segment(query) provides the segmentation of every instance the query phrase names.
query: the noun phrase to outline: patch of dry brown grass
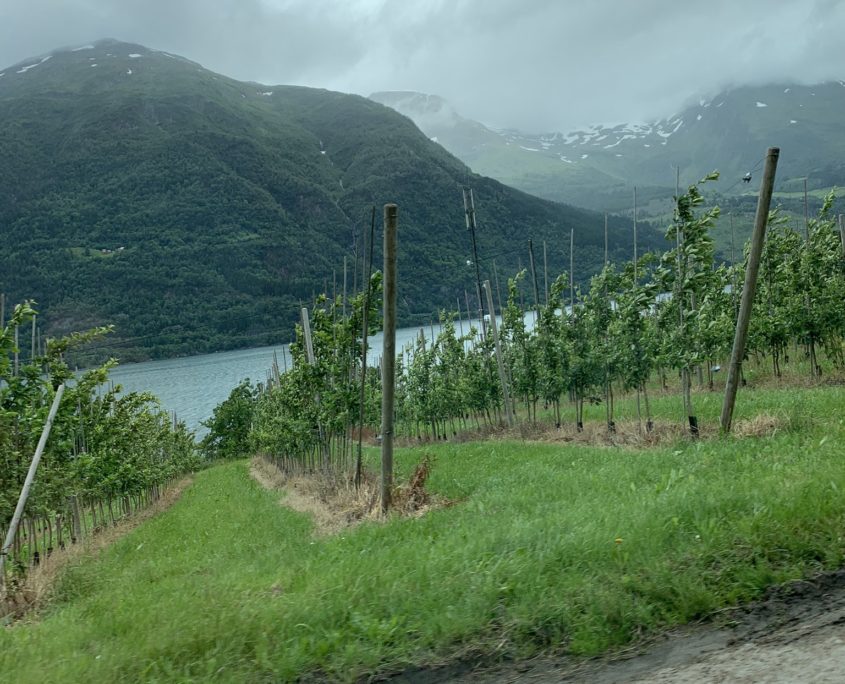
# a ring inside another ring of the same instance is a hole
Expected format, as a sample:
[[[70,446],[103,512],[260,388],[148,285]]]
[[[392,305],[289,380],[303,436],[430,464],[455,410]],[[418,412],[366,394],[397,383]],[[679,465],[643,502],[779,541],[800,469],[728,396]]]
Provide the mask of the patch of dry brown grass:
[[[767,413],[764,413],[749,419],[741,419],[733,423],[732,428],[732,434],[738,438],[755,437],[770,437],[775,435],[779,431],[788,427],[789,423],[787,419]]]
[[[365,470],[360,487],[356,488],[352,477],[340,472],[285,474],[266,458],[255,456],[251,462],[250,473],[254,479],[266,489],[279,490],[284,494],[279,503],[299,512],[307,514],[313,519],[315,536],[330,536],[365,521],[377,521],[385,519],[380,510],[380,487],[378,478]],[[408,481],[395,487],[392,495],[391,514],[407,517],[420,517],[433,508],[447,506],[454,503],[431,494],[424,488],[432,466],[432,459],[425,454]]]
[[[80,543],[69,545],[62,549],[56,549],[36,566],[29,570],[21,583],[7,596],[0,598],[0,618],[8,618],[19,619],[27,615],[31,615],[49,600],[56,580],[63,569],[69,564],[85,556],[94,555],[123,537],[145,521],[170,507],[178,500],[183,492],[194,479],[191,475],[180,480],[164,491],[158,501],[129,517],[118,520],[114,526],[102,528],[95,534],[86,538]]]
[[[620,421],[615,423],[615,430],[611,433],[604,422],[587,422],[579,432],[574,424],[565,424],[558,428],[551,424],[539,423],[535,425],[527,424],[516,429],[520,438],[529,441],[574,443],[592,446],[619,447],[631,449],[649,448],[662,445],[675,443],[679,440],[690,436],[689,431],[685,426],[677,422],[658,420],[652,423],[651,430],[647,429],[645,421],[641,424],[637,421]],[[700,426],[700,438],[718,435],[718,430],[708,426]],[[518,435],[512,434],[504,436],[511,438]]]

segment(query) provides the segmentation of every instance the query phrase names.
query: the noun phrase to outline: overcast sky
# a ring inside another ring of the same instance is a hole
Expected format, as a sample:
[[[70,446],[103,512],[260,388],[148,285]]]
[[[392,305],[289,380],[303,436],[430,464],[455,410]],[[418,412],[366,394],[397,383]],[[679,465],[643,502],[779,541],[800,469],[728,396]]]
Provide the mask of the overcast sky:
[[[641,120],[669,115],[691,98],[715,92],[728,85],[793,80],[806,83],[845,78],[845,0],[440,0],[0,0],[0,69],[60,46],[81,45],[107,36],[179,54],[227,76],[271,84],[300,84],[368,95],[377,90],[413,90],[445,96],[464,115],[498,127],[515,127],[532,132],[566,130],[586,124]]]

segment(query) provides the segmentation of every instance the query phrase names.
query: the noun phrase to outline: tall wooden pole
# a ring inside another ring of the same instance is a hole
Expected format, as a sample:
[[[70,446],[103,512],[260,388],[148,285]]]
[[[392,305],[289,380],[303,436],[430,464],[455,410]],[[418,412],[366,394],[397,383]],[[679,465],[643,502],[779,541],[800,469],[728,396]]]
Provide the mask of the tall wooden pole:
[[[366,263],[365,272],[366,288],[365,293],[364,308],[362,316],[361,370],[361,376],[359,412],[359,427],[355,471],[355,488],[360,488],[362,477],[363,458],[362,454],[363,432],[365,417],[367,358],[369,327],[369,315],[371,295],[371,287],[370,283],[374,250],[375,226],[375,205],[372,209],[369,242],[369,257],[365,248],[363,252],[363,258]]]
[[[480,273],[480,266],[478,260],[476,237],[476,223],[473,192],[471,188],[463,188],[463,197],[467,230],[470,230],[471,235],[473,254],[473,260],[475,268],[481,335],[483,340],[485,333],[485,326],[483,302],[482,297]]]
[[[5,589],[5,561],[14,540],[33,481],[44,450],[65,388],[65,384],[60,384],[55,395],[39,441],[24,483],[0,553],[0,589]]]
[[[302,306],[301,313],[301,319],[306,350],[307,361],[309,365],[315,365],[316,361],[310,326],[310,319],[308,309]],[[318,421],[318,428],[322,460],[322,465],[325,470],[328,470],[330,463],[330,450],[326,438],[326,433],[322,421]],[[318,391],[313,398],[319,409],[321,402],[321,397]]]
[[[730,432],[742,361],[744,354],[753,301],[756,290],[757,277],[764,241],[780,148],[769,148],[767,152],[751,245],[732,352],[720,422],[722,431],[725,435]]]
[[[575,305],[574,292],[574,229],[571,229],[570,234],[570,293],[571,313],[574,317],[575,310],[574,305]]]
[[[544,239],[543,244],[544,275],[544,280],[545,298],[544,303],[547,307],[549,300],[549,293],[548,274],[547,251],[547,245]]]
[[[342,306],[342,315],[345,322],[346,319],[347,293],[347,258],[344,254],[343,261],[343,283]]]
[[[393,447],[395,372],[397,278],[397,241],[398,207],[394,204],[385,204],[384,209],[384,323],[383,344],[382,444],[381,511],[386,514],[390,507],[393,478]]]
[[[504,410],[506,415],[507,423],[509,427],[513,427],[513,412],[511,404],[503,357],[498,336],[497,325],[495,316],[491,316],[490,326],[493,335],[498,371],[503,393]],[[488,306],[492,311],[492,297],[490,281],[486,280],[484,284]]]
[[[845,258],[845,215],[839,213],[839,228],[840,232],[841,244],[843,254],[843,258]]]
[[[604,265],[607,266],[608,264],[609,251],[608,250],[608,216],[605,211],[604,218]]]
[[[535,267],[535,264],[532,239],[531,241],[530,237],[528,242],[530,265],[533,285],[534,299],[534,322],[536,326],[540,304],[538,290],[538,285]]]
[[[730,222],[731,240],[731,266],[735,266],[735,232],[734,227],[733,216],[732,211],[729,215]]]
[[[637,270],[638,249],[637,238],[637,224],[638,218],[637,195],[637,189],[634,185],[634,193],[633,200],[634,198],[633,221],[633,254],[634,276],[634,285],[636,286],[638,277]]]
[[[315,365],[315,358],[310,327],[310,322],[309,313],[307,307],[302,307],[301,312],[301,321],[306,350],[306,357],[309,365]]]
[[[502,314],[503,310],[501,293],[497,270],[496,262],[494,260],[493,264],[494,278],[496,287],[497,295],[497,301],[499,314]]]
[[[804,207],[805,229],[805,235],[808,242],[809,242],[809,222],[808,201],[808,197],[807,180],[806,176],[803,180],[804,200]]]

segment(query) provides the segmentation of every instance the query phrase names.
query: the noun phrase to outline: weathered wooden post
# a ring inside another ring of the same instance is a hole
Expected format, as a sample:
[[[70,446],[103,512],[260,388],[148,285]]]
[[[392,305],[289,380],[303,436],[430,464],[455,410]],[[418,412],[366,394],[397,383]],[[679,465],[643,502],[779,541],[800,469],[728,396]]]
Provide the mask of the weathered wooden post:
[[[38,466],[44,451],[65,387],[62,383],[57,389],[56,394],[53,401],[39,441],[24,483],[0,553],[0,590],[5,589],[5,560],[15,538]]]
[[[303,334],[305,343],[307,360],[310,365],[315,365],[315,356],[312,342],[309,313],[307,307],[302,307],[301,312],[301,321],[303,329]]]
[[[473,254],[473,260],[475,268],[478,303],[479,310],[480,330],[482,339],[486,336],[486,331],[483,302],[481,289],[480,268],[478,260],[476,237],[476,222],[473,192],[471,188],[463,188],[463,196],[466,224],[467,229],[471,234]]]
[[[490,315],[490,326],[493,336],[499,377],[502,388],[503,394],[504,409],[508,426],[513,427],[514,418],[510,400],[509,391],[502,353],[498,336],[497,324],[495,315]],[[488,309],[492,310],[492,296],[491,292],[490,281],[486,280],[484,283],[484,287],[488,304]]]
[[[543,243],[544,276],[544,280],[545,298],[544,303],[547,307],[549,300],[548,268],[547,255],[547,247],[545,239]]]
[[[307,307],[302,307],[301,312],[301,318],[305,343],[307,360],[309,365],[315,365],[316,361],[311,332],[309,313]],[[326,440],[326,436],[322,421],[318,421],[318,430],[323,469],[328,471],[330,464],[330,460],[329,447]],[[321,402],[320,394],[318,391],[315,396],[315,401],[319,409]]]
[[[636,287],[638,278],[637,267],[638,254],[637,229],[638,218],[637,195],[637,189],[634,185],[633,196],[634,201],[633,216],[633,256],[634,278],[634,286]]]
[[[533,286],[534,300],[534,323],[536,327],[540,305],[537,276],[536,273],[533,246],[533,241],[529,238],[528,242],[530,266]]]
[[[845,258],[845,215],[839,213],[839,228],[840,232],[841,244],[843,254],[843,258]]]
[[[742,361],[744,355],[751,312],[756,289],[757,278],[764,241],[780,148],[769,148],[767,152],[750,251],[737,322],[733,346],[720,422],[722,432],[727,435],[730,431]]]
[[[395,367],[397,280],[397,223],[398,207],[394,204],[385,204],[384,209],[384,305],[383,362],[382,430],[382,456],[381,507],[382,513],[386,514],[390,507],[393,478],[393,451]]]
[[[570,234],[570,293],[571,315],[574,316],[575,312],[574,282],[574,229],[571,229]]]

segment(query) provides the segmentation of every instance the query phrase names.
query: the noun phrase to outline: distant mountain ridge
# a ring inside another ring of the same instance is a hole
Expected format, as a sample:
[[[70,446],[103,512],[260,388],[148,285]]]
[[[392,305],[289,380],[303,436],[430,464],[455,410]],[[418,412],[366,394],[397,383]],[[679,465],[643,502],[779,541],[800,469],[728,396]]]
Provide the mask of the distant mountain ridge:
[[[308,304],[316,293],[342,290],[343,261],[346,256],[349,288],[360,276],[363,242],[374,204],[379,225],[382,203],[399,203],[400,247],[400,318],[405,323],[426,321],[474,289],[474,270],[466,266],[471,253],[460,189],[471,185],[476,199],[482,276],[491,277],[494,258],[503,276],[527,261],[527,240],[549,243],[549,266],[555,274],[567,268],[569,230],[576,230],[576,278],[584,282],[603,262],[604,222],[601,215],[536,198],[476,174],[395,111],[363,97],[295,86],[271,86],[235,81],[176,55],[116,41],[104,41],[58,51],[0,70],[0,227],[4,238],[0,256],[0,288],[9,301],[36,298],[46,336],[109,322],[118,328],[111,347],[125,359],[197,353],[289,340],[300,304]],[[618,259],[630,253],[630,222],[613,217],[610,222],[611,251]],[[640,241],[662,246],[662,236],[643,228]],[[382,250],[376,240],[376,266]]]
[[[673,187],[677,167],[685,184],[717,168],[723,175],[719,190],[726,193],[737,192],[736,180],[757,166],[768,146],[782,147],[778,178],[782,188],[808,176],[812,188],[845,183],[845,91],[845,80],[807,86],[791,84],[733,88],[709,99],[703,99],[669,117],[653,122],[595,126],[567,133],[529,134],[515,130],[496,131],[461,117],[444,100],[442,106],[450,109],[450,117],[421,116],[418,105],[422,98],[378,92],[370,97],[394,108],[418,122],[421,128],[479,173],[489,175],[533,194],[590,208],[616,210],[621,196],[624,206],[629,206],[631,186],[638,185],[645,193]]]

